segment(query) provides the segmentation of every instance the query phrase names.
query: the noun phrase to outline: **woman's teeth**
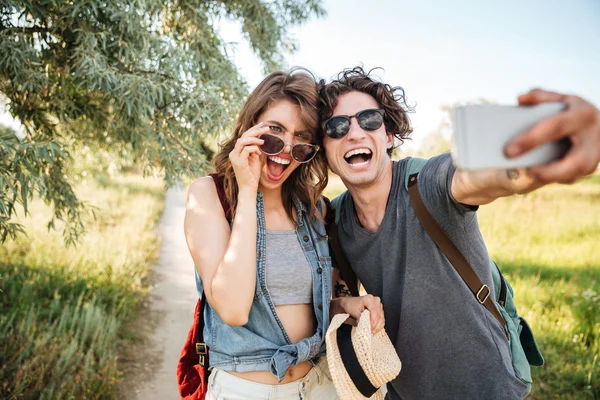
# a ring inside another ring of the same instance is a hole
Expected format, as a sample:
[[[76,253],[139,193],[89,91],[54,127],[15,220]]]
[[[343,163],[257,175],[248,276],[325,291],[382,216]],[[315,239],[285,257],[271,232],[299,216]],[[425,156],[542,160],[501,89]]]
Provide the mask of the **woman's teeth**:
[[[290,164],[290,160],[284,159],[274,156],[269,156],[268,158],[272,161],[277,163],[279,164],[286,165]]]

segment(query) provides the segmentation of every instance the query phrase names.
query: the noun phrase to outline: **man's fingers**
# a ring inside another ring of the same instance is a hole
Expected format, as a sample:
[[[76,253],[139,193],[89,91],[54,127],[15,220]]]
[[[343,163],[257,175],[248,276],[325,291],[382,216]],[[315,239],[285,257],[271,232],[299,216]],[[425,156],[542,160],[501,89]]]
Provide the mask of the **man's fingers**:
[[[377,314],[376,312],[372,312],[370,315],[370,321],[372,332],[372,333],[376,333],[380,328],[381,322],[381,317],[378,312]]]
[[[376,296],[370,295],[366,295],[365,294],[364,299],[365,308],[369,309],[371,311],[375,310],[380,306],[381,302],[380,298]]]
[[[380,323],[379,330],[383,329],[385,325],[385,316],[383,308],[383,305],[381,305],[380,312]]]
[[[372,331],[373,335],[377,333],[383,329],[385,325],[385,321],[383,313],[383,311],[381,311],[376,317],[375,321],[371,321]]]
[[[591,154],[600,150],[590,146],[585,141],[578,141],[573,144],[571,149],[562,159],[544,166],[531,167],[529,171],[534,175],[537,180],[544,183],[563,183],[568,184],[573,183],[580,178],[591,173],[597,168],[598,164],[593,162],[587,162],[587,160],[598,160],[598,154]]]
[[[545,133],[545,129],[540,128],[539,123],[531,130],[508,143],[505,149],[505,153],[507,157],[515,157],[520,155],[545,142],[540,137],[540,135]],[[565,96],[561,94],[547,91],[537,88],[535,88],[526,93],[519,96],[518,101],[519,105],[536,105],[544,102],[565,101]],[[560,128],[560,124],[559,126],[555,126],[555,128]],[[564,123],[562,120],[560,123]],[[531,132],[537,130],[533,133]]]
[[[542,121],[535,125],[532,129],[516,138],[509,143],[506,148],[506,155],[509,157],[517,156],[527,152],[545,143],[552,142],[557,140],[576,130],[582,123],[575,118],[573,118],[573,114],[568,111]]]
[[[581,103],[575,98],[567,97],[568,109],[555,116],[546,119],[540,122],[527,132],[512,140],[507,146],[505,150],[507,156],[512,157],[520,155],[543,144],[555,141],[574,133],[593,123],[596,117],[597,110],[588,103]]]
[[[374,334],[381,330],[384,326],[384,318],[383,307],[380,298],[376,296],[368,295],[364,299],[364,304],[366,309],[370,310],[370,320],[372,331]]]
[[[561,94],[553,92],[547,91],[537,88],[531,90],[527,93],[523,94],[518,97],[518,101],[520,105],[533,105],[545,102],[562,101],[565,96]]]

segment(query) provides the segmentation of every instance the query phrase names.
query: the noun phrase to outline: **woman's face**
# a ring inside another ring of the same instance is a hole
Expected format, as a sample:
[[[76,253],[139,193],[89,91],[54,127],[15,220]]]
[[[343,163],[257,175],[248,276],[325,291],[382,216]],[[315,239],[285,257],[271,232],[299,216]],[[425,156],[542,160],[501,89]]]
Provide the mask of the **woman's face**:
[[[259,186],[263,189],[271,189],[280,188],[285,181],[300,164],[292,158],[290,153],[292,145],[298,143],[311,143],[313,132],[308,131],[302,120],[301,116],[300,107],[288,100],[279,100],[270,105],[258,118],[257,123],[262,122],[271,128],[269,133],[282,139],[286,145],[281,153],[273,156],[266,155],[261,153],[262,168]]]

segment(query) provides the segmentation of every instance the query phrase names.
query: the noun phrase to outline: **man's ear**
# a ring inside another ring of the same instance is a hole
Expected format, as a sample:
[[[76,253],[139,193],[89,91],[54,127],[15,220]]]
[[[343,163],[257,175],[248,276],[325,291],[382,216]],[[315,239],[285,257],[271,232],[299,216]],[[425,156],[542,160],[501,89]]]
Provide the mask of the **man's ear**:
[[[394,136],[391,134],[387,134],[387,149],[389,149],[393,147],[394,143]]]

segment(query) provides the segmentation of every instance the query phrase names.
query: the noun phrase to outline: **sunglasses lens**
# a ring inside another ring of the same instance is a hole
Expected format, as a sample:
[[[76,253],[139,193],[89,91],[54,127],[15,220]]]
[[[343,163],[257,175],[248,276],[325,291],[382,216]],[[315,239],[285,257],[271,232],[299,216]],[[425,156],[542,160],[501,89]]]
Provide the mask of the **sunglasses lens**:
[[[383,123],[383,115],[379,111],[375,110],[365,110],[357,115],[357,119],[360,127],[368,131],[371,131],[379,129]]]
[[[344,136],[348,133],[350,125],[349,119],[346,117],[335,117],[330,119],[326,123],[326,132],[329,137],[334,138],[340,138]]]
[[[269,134],[262,134],[259,138],[265,141],[260,147],[260,150],[264,153],[269,155],[273,155],[278,154],[283,151],[285,144],[282,139],[281,139],[276,136]]]
[[[315,155],[317,151],[317,147],[313,145],[307,144],[297,144],[292,147],[291,155],[296,161],[300,163],[310,161]]]

